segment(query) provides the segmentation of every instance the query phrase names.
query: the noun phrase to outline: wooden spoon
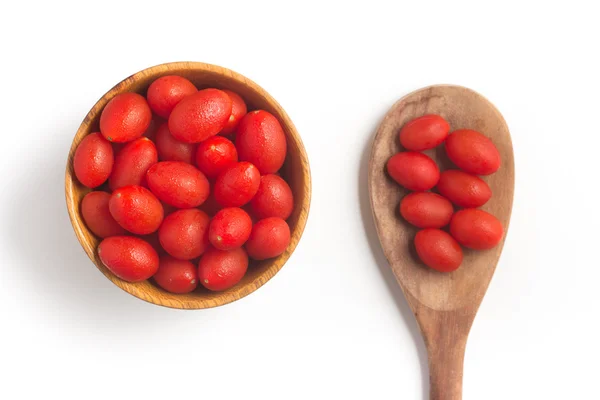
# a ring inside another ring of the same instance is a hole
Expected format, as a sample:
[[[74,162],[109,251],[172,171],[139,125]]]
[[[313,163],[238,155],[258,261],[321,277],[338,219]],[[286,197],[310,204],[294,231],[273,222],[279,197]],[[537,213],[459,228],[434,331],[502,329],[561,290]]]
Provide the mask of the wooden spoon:
[[[447,274],[439,273],[424,266],[418,259],[412,242],[418,229],[410,225],[399,216],[398,208],[401,198],[408,192],[393,181],[386,173],[386,163],[393,154],[404,149],[399,144],[398,133],[401,127],[411,119],[427,114],[439,114],[449,122],[452,130],[463,128],[474,129],[491,138],[501,154],[502,166],[495,174],[483,178],[491,187],[494,196],[482,208],[498,217],[506,231],[509,225],[514,189],[514,163],[512,145],[509,130],[501,114],[490,102],[476,92],[463,87],[444,85],[437,85],[418,90],[400,99],[387,113],[378,129],[373,144],[369,166],[369,187],[371,202],[376,228],[384,253],[401,288],[418,322],[428,352],[430,376],[430,400],[461,400],[462,393],[463,360],[468,335],[477,311],[493,275],[503,247],[504,239],[493,249],[485,251],[474,251],[465,249],[463,263],[457,271]],[[447,158],[443,145],[426,153],[436,160],[441,169],[454,168]]]

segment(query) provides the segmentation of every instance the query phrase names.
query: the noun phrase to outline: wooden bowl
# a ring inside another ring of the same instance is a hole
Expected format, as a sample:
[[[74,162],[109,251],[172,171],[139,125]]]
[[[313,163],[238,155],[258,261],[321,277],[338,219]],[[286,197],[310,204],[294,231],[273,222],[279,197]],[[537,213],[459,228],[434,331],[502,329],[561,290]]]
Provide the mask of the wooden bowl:
[[[198,62],[176,62],[154,66],[141,71],[125,79],[110,90],[94,105],[84,119],[75,136],[68,156],[65,185],[67,207],[73,227],[78,239],[86,253],[104,275],[120,288],[141,299],[158,305],[183,309],[198,309],[214,307],[229,303],[244,297],[261,287],[281,269],[296,247],[304,230],[309,211],[311,192],[311,181],[308,157],[300,137],[292,121],[280,105],[262,88],[242,75],[222,67]],[[192,81],[199,89],[209,87],[233,90],[245,99],[249,110],[262,109],[274,114],[280,122],[287,137],[287,155],[281,174],[290,185],[294,195],[295,205],[293,212],[288,221],[291,232],[291,241],[286,251],[277,258],[251,263],[245,277],[234,287],[224,292],[211,292],[201,287],[189,294],[172,294],[161,289],[150,280],[136,283],[127,282],[115,276],[102,263],[97,253],[97,247],[100,240],[92,234],[83,221],[80,211],[80,204],[83,198],[90,190],[79,183],[75,176],[73,168],[73,156],[78,145],[86,135],[99,131],[99,118],[104,107],[115,95],[125,92],[135,92],[145,95],[148,87],[154,80],[165,75],[180,75]]]

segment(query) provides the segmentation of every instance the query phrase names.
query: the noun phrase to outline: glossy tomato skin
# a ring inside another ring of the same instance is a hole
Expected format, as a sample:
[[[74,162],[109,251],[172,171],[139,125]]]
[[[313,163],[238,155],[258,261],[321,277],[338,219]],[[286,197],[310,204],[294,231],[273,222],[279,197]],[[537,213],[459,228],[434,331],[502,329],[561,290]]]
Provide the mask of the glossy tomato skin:
[[[491,214],[479,209],[463,209],[455,213],[450,223],[450,233],[460,244],[468,248],[478,250],[484,250],[493,248],[500,242],[504,234],[504,230],[502,224],[496,217]]]
[[[119,143],[128,142],[141,137],[150,125],[152,117],[152,113],[144,97],[136,93],[127,92],[119,94],[112,98],[103,109],[100,119],[100,130],[102,134],[108,141]]]
[[[440,228],[449,224],[454,210],[451,202],[442,196],[429,192],[414,192],[405,196],[400,203],[400,213],[405,220],[415,226],[421,228]]]
[[[174,138],[169,131],[167,123],[164,123],[157,129],[155,141],[159,160],[164,161],[178,161],[192,164],[196,150],[197,145],[190,143],[184,143]]]
[[[269,174],[261,177],[259,188],[256,194],[250,202],[251,209],[253,213],[257,218],[262,219],[270,217],[277,217],[286,220],[292,213],[294,205],[293,194],[291,189],[287,182],[279,176],[273,174]]]
[[[167,161],[157,163],[148,170],[147,175],[147,181],[150,189],[160,200],[177,208],[187,208],[196,207],[203,203],[208,197],[210,188],[209,183],[205,176],[198,169],[191,165],[183,162]]]
[[[114,191],[109,201],[109,210],[114,219],[124,228],[128,231],[140,235],[146,235],[156,231],[159,227],[163,219],[164,213],[163,207],[157,198],[146,188],[139,186],[125,186]]]
[[[277,172],[282,166],[286,158],[287,146],[287,142],[285,134],[277,118],[268,112],[261,110],[257,110],[249,113],[244,116],[238,125],[235,143],[240,160],[249,162],[253,164],[257,167],[261,174],[268,174]]]
[[[188,143],[199,143],[219,133],[225,126],[231,115],[232,107],[232,102],[229,96],[225,92],[212,88],[199,90],[198,92],[186,97],[177,104],[169,117],[168,124],[172,135],[180,141]]]
[[[205,174],[207,178],[212,179],[216,178],[224,169],[234,164],[238,161],[238,154],[234,144],[229,140],[221,136],[214,136],[202,142],[198,146],[195,157],[196,164],[200,170]]]
[[[288,246],[291,238],[289,226],[283,219],[274,217],[264,219],[260,220],[253,226],[251,234],[245,246],[249,256],[256,260],[262,260],[278,256],[284,252]]]
[[[109,187],[113,191],[121,187],[133,185],[142,186],[146,186],[146,171],[153,165],[157,163],[158,159],[157,151],[153,142],[146,137],[142,137],[126,144],[116,155],[112,172],[109,179]]]
[[[441,144],[445,140],[449,133],[450,127],[447,121],[442,117],[438,115],[430,114],[412,120],[403,126],[399,134],[400,143],[405,149],[413,151],[421,151],[434,148]]]
[[[130,282],[139,282],[148,279],[155,274],[159,266],[159,259],[158,255],[151,245],[141,239],[131,236],[113,236],[105,239],[98,245],[98,254],[103,264],[114,274],[121,279]]]
[[[232,112],[224,128],[221,130],[220,134],[226,135],[234,133],[241,120],[247,113],[247,107],[243,99],[236,93],[232,91],[228,90],[222,90],[232,99]]]
[[[153,112],[164,118],[168,118],[175,106],[184,98],[198,91],[194,84],[187,79],[180,76],[172,75],[168,75],[157,79],[148,87],[147,96],[148,103]]]
[[[153,277],[155,281],[160,287],[169,292],[177,294],[189,293],[196,289],[198,284],[197,269],[195,265],[189,261],[185,260],[179,260],[173,257],[167,255],[160,257],[158,270]]]
[[[461,207],[468,208],[475,208],[480,207],[486,203],[492,197],[492,192],[487,183],[477,176],[458,170],[448,170],[441,173],[437,188],[440,194],[441,194],[455,204]]]
[[[179,210],[171,214],[166,217],[158,232],[161,245],[168,254],[178,259],[185,260],[190,260],[200,256],[209,246],[208,234],[210,219],[206,213],[192,207],[191,209]]]
[[[225,169],[218,177],[214,185],[214,193],[216,201],[223,207],[239,207],[249,202],[257,192],[260,184],[260,174],[257,168],[252,164],[248,162],[239,162]]]
[[[97,236],[101,238],[123,235],[126,233],[124,228],[121,227],[111,215],[109,209],[109,200],[111,196],[109,193],[101,191],[95,191],[89,193],[83,198],[81,206],[81,213],[87,227]]]
[[[444,231],[437,229],[423,229],[418,232],[415,238],[415,245],[418,256],[424,264],[431,268],[441,272],[452,272],[459,268],[463,259],[463,253],[461,247],[453,237]]]
[[[111,173],[114,162],[114,155],[112,145],[99,133],[92,133],[84,138],[76,149],[73,160],[73,165],[75,174],[79,182],[85,186],[92,188],[100,186],[107,180]]]
[[[477,175],[489,175],[497,171],[501,165],[501,160],[500,155],[496,147],[490,139],[482,134],[473,130],[463,129],[455,131],[446,138],[445,146],[446,152],[450,160],[461,169],[466,172]]]
[[[236,207],[230,207],[219,210],[211,220],[209,228],[209,239],[211,244],[216,248],[222,250],[231,250],[242,246],[249,238],[252,228],[252,221],[249,215],[243,209]]]
[[[387,165],[387,170],[390,176],[398,183],[409,190],[416,191],[425,191],[431,189],[437,184],[440,174],[437,164],[428,156],[417,152],[399,152],[389,159]]]
[[[202,285],[206,288],[212,291],[222,291],[231,288],[241,281],[247,270],[248,266],[248,256],[243,248],[237,248],[232,250],[226,251],[213,248],[209,248],[199,261],[198,272],[198,277]]]

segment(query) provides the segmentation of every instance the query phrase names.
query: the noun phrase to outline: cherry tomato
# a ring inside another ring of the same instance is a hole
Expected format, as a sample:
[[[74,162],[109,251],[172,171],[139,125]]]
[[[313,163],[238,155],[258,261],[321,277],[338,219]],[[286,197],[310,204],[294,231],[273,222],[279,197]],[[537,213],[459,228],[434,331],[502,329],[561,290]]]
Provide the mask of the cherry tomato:
[[[235,144],[239,155],[239,159],[243,161],[247,161],[253,164],[257,167],[261,174],[276,173],[282,166],[286,157],[287,143],[285,134],[279,122],[276,117],[266,111],[258,110],[246,114],[242,119],[238,127]]]
[[[169,131],[167,123],[163,123],[157,130],[155,141],[159,160],[162,161],[178,161],[192,164],[196,149],[196,145],[194,144],[181,142],[174,138]]]
[[[131,236],[113,236],[103,240],[98,247],[98,254],[103,264],[115,275],[121,279],[130,282],[137,282],[145,280],[155,274],[159,266],[159,259],[158,255],[151,245],[141,239]]]
[[[215,135],[221,131],[231,116],[232,108],[232,102],[229,96],[225,92],[212,88],[201,90],[185,98],[178,103],[173,110],[169,118],[168,125],[171,133],[177,140],[188,143],[196,143],[201,142]]]
[[[148,169],[158,161],[157,150],[153,142],[146,137],[142,137],[126,144],[120,152],[116,155],[113,169],[109,179],[109,186],[112,191],[121,187],[133,185],[142,186],[146,186],[146,173]]]
[[[112,236],[124,235],[126,232],[115,220],[110,213],[109,208],[109,200],[111,196],[109,193],[101,191],[95,191],[89,193],[83,198],[81,206],[81,213],[87,227],[97,236],[101,238]]]
[[[445,145],[446,152],[450,160],[461,169],[469,173],[477,175],[488,175],[497,171],[501,165],[501,160],[500,155],[496,147],[490,139],[482,134],[473,130],[463,129],[454,132],[448,136]]]
[[[212,291],[222,291],[231,288],[241,281],[247,270],[248,266],[248,256],[242,247],[227,251],[210,248],[202,257],[199,262],[198,271],[198,277],[202,285],[206,288]]]
[[[162,206],[158,199],[147,189],[140,186],[125,186],[114,191],[109,201],[109,209],[111,214],[118,223],[127,230],[135,234],[142,235],[150,234],[158,229],[163,219],[164,213]]]
[[[288,225],[282,218],[270,217],[259,221],[253,226],[251,234],[245,246],[249,256],[256,260],[262,260],[278,256],[284,252],[290,243],[290,230]]]
[[[110,143],[99,133],[92,133],[85,137],[78,146],[74,154],[73,165],[75,174],[80,183],[90,188],[94,188],[103,184],[110,176],[114,161],[113,149]]]
[[[164,118],[168,118],[175,106],[184,98],[198,91],[194,84],[187,79],[180,76],[172,75],[157,78],[149,87],[147,93],[148,104],[154,113]]]
[[[485,204],[492,197],[492,192],[487,183],[478,177],[458,170],[448,170],[441,173],[437,188],[440,193],[455,204],[461,207],[468,208],[476,208]]]
[[[221,250],[231,250],[235,248],[240,247],[248,240],[252,229],[252,221],[250,217],[242,208],[233,207],[221,209],[213,218],[210,223],[209,232],[209,240],[214,247]]]
[[[433,160],[424,154],[416,152],[400,152],[391,157],[388,161],[387,166],[387,170],[389,174],[395,181],[409,190],[418,191],[425,191],[431,189],[437,184],[440,175],[439,168]]]
[[[238,125],[243,116],[247,114],[247,107],[243,99],[236,93],[232,91],[228,90],[222,90],[232,99],[232,112],[225,126],[219,134],[227,135],[233,133]]]
[[[136,93],[123,93],[117,95],[109,101],[103,110],[100,119],[100,130],[102,134],[108,141],[120,143],[131,141],[142,136],[149,126],[152,118],[152,113],[145,98]]]
[[[259,188],[256,194],[250,203],[252,211],[260,220],[269,217],[278,217],[286,220],[291,214],[293,210],[294,204],[292,191],[288,184],[280,177],[273,174],[261,176]]]
[[[196,289],[198,283],[197,274],[197,270],[194,264],[186,260],[179,260],[170,256],[161,256],[158,270],[153,277],[155,281],[160,287],[169,292],[178,294],[189,293]]]
[[[257,168],[252,164],[248,162],[239,162],[225,169],[218,177],[214,186],[214,193],[216,201],[223,207],[239,207],[249,202],[257,192],[260,184],[260,174]]]
[[[198,169],[191,165],[183,162],[168,161],[157,163],[148,170],[147,175],[147,180],[149,188],[158,198],[166,203],[179,208],[187,208],[196,207],[203,203],[208,197],[210,188],[209,183],[205,176]]]
[[[205,250],[209,247],[208,232],[210,219],[207,214],[200,210],[191,207],[191,209],[179,210],[166,217],[159,230],[159,239],[161,244],[165,251],[175,258],[185,260],[193,259],[203,254]]]
[[[432,114],[416,118],[410,121],[402,127],[399,134],[400,142],[405,149],[415,151],[421,151],[434,148],[441,144],[447,138],[450,128],[448,122],[441,116]]]
[[[504,234],[504,230],[500,221],[493,215],[479,209],[463,209],[455,213],[450,223],[450,233],[460,244],[468,248],[479,250],[491,249],[497,245],[501,240]]]
[[[415,226],[422,228],[440,228],[446,225],[450,222],[453,212],[453,207],[450,201],[443,197],[437,194],[429,192],[414,192],[405,196],[400,203],[400,213],[405,220]]]
[[[441,272],[451,272],[458,269],[463,259],[463,253],[461,247],[453,237],[444,231],[437,229],[423,229],[416,234],[415,241],[415,245],[418,256],[424,264],[431,268]]]
[[[238,161],[238,156],[237,151],[233,143],[229,140],[221,136],[214,136],[199,144],[195,157],[198,168],[210,179],[215,178],[225,169]]]

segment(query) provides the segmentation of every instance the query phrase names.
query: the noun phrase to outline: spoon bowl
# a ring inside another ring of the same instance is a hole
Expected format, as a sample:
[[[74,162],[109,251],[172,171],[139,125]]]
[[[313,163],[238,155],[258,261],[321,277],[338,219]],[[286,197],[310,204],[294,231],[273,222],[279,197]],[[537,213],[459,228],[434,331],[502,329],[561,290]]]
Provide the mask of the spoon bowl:
[[[428,350],[429,357],[431,400],[458,400],[462,398],[462,372],[465,346],[470,328],[493,275],[503,247],[504,239],[493,249],[484,251],[464,250],[464,258],[460,269],[450,273],[440,273],[424,266],[419,260],[414,249],[413,240],[418,229],[405,221],[399,216],[398,207],[403,196],[409,193],[390,178],[386,171],[386,164],[389,158],[398,151],[403,151],[398,139],[399,130],[408,121],[426,114],[439,114],[448,121],[452,130],[464,128],[477,130],[490,138],[499,150],[503,166],[494,174],[483,178],[492,189],[493,197],[481,208],[494,215],[503,223],[506,235],[511,215],[514,187],[514,160],[511,138],[505,120],[493,104],[479,94],[467,88],[449,85],[437,85],[418,90],[404,97],[392,106],[380,125],[374,139],[369,164],[369,189],[372,209],[376,228],[384,253],[401,288],[417,320]],[[448,159],[443,146],[424,152],[434,159],[442,169],[455,168]]]

